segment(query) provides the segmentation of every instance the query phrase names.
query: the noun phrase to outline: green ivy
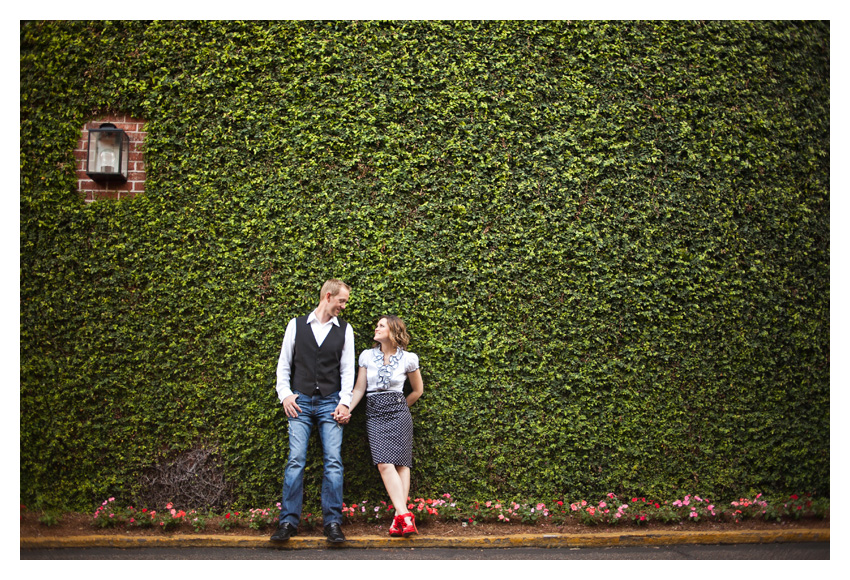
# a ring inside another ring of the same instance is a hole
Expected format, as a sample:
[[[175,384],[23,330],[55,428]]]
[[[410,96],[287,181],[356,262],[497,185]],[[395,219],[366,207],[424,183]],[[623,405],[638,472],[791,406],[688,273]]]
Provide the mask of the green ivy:
[[[413,493],[501,497],[574,497],[613,492],[641,495],[689,490],[730,497],[749,490],[830,493],[829,23],[818,22],[29,22],[21,23],[21,276],[21,500],[86,509],[108,495],[134,494],[142,471],[201,442],[217,446],[240,504],[257,506],[278,498],[287,451],[286,420],[274,391],[276,361],[287,320],[313,309],[322,280],[339,276],[354,287],[346,318],[355,329],[357,351],[369,347],[372,326],[381,314],[394,313],[407,320],[422,367],[426,394],[415,407]],[[132,200],[85,204],[75,190],[73,148],[83,123],[107,111],[146,118],[146,193]],[[344,441],[347,498],[382,497],[380,480],[370,462],[363,417],[357,412]],[[318,501],[321,454],[312,446],[306,484],[309,503]]]

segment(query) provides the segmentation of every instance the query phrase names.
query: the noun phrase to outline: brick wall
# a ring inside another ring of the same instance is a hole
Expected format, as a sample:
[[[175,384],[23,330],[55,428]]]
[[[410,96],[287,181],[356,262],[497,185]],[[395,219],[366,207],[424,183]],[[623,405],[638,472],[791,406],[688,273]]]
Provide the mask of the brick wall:
[[[83,126],[81,137],[74,152],[78,182],[77,189],[87,202],[108,199],[128,199],[145,191],[145,167],[143,155],[141,149],[146,133],[144,129],[145,120],[119,115],[108,115],[97,118]],[[130,143],[128,173],[128,181],[120,184],[103,184],[92,181],[86,174],[88,139],[88,128],[98,128],[101,124],[107,122],[112,123],[118,128],[123,129],[128,135]]]

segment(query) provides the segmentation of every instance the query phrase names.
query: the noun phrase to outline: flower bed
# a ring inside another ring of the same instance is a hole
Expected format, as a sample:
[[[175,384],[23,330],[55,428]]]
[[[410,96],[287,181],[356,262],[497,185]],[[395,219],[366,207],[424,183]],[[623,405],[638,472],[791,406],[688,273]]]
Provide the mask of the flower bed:
[[[465,527],[486,524],[564,525],[609,526],[660,524],[686,524],[706,521],[736,523],[749,518],[777,522],[805,518],[827,518],[830,500],[807,494],[769,501],[760,494],[751,498],[739,498],[730,502],[715,502],[696,494],[689,494],[680,499],[662,501],[638,497],[621,498],[611,492],[599,501],[578,500],[570,503],[560,500],[548,503],[529,501],[458,501],[447,493],[437,498],[417,498],[409,500],[408,508],[420,522],[453,522]],[[254,508],[243,511],[229,511],[222,513],[178,510],[169,502],[163,510],[119,506],[111,496],[95,510],[90,524],[98,528],[157,528],[164,531],[190,527],[197,532],[227,531],[238,528],[248,528],[259,531],[274,529],[278,523],[280,504],[272,508]],[[384,501],[362,501],[343,505],[344,524],[372,523],[377,524],[389,523],[395,512],[393,506]],[[321,516],[305,509],[300,526],[310,529],[321,523]]]

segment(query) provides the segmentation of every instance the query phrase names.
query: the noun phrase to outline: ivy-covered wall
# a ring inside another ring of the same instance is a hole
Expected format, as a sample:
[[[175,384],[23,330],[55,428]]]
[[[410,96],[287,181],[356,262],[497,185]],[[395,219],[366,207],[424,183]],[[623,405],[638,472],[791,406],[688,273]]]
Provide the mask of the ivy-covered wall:
[[[274,389],[276,361],[287,320],[314,308],[322,281],[339,276],[354,287],[346,316],[357,334],[357,351],[368,348],[374,323],[385,312],[405,318],[421,361],[426,393],[413,409],[416,433],[412,493],[479,498],[571,498],[610,491],[658,496],[686,490],[728,497],[750,490],[830,493],[829,22],[753,22],[25,22],[21,24],[20,476],[22,501],[87,509],[107,496],[136,497],[142,474],[198,447],[216,451],[240,506],[271,505],[279,495],[287,449],[286,420]],[[75,190],[73,150],[85,122],[108,112],[146,118],[146,192],[132,200],[86,204]],[[383,498],[381,482],[370,462],[362,412],[358,412],[344,439],[347,499]],[[307,478],[308,501],[318,499],[321,459],[313,447]]]

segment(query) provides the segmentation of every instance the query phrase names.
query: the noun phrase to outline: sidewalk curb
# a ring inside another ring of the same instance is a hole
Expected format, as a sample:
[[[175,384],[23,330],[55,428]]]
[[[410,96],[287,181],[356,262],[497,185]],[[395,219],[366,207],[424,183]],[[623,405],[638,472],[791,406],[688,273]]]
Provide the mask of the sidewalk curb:
[[[294,537],[285,542],[272,542],[266,537],[199,535],[172,537],[76,536],[57,538],[21,537],[20,549],[69,548],[161,548],[210,547],[288,549],[411,548],[566,548],[664,545],[687,544],[745,544],[801,542],[830,542],[830,529],[799,529],[783,531],[676,532],[649,532],[521,535],[462,537],[417,536],[410,538],[387,538],[375,536],[352,537],[342,544],[330,544],[322,537]]]

